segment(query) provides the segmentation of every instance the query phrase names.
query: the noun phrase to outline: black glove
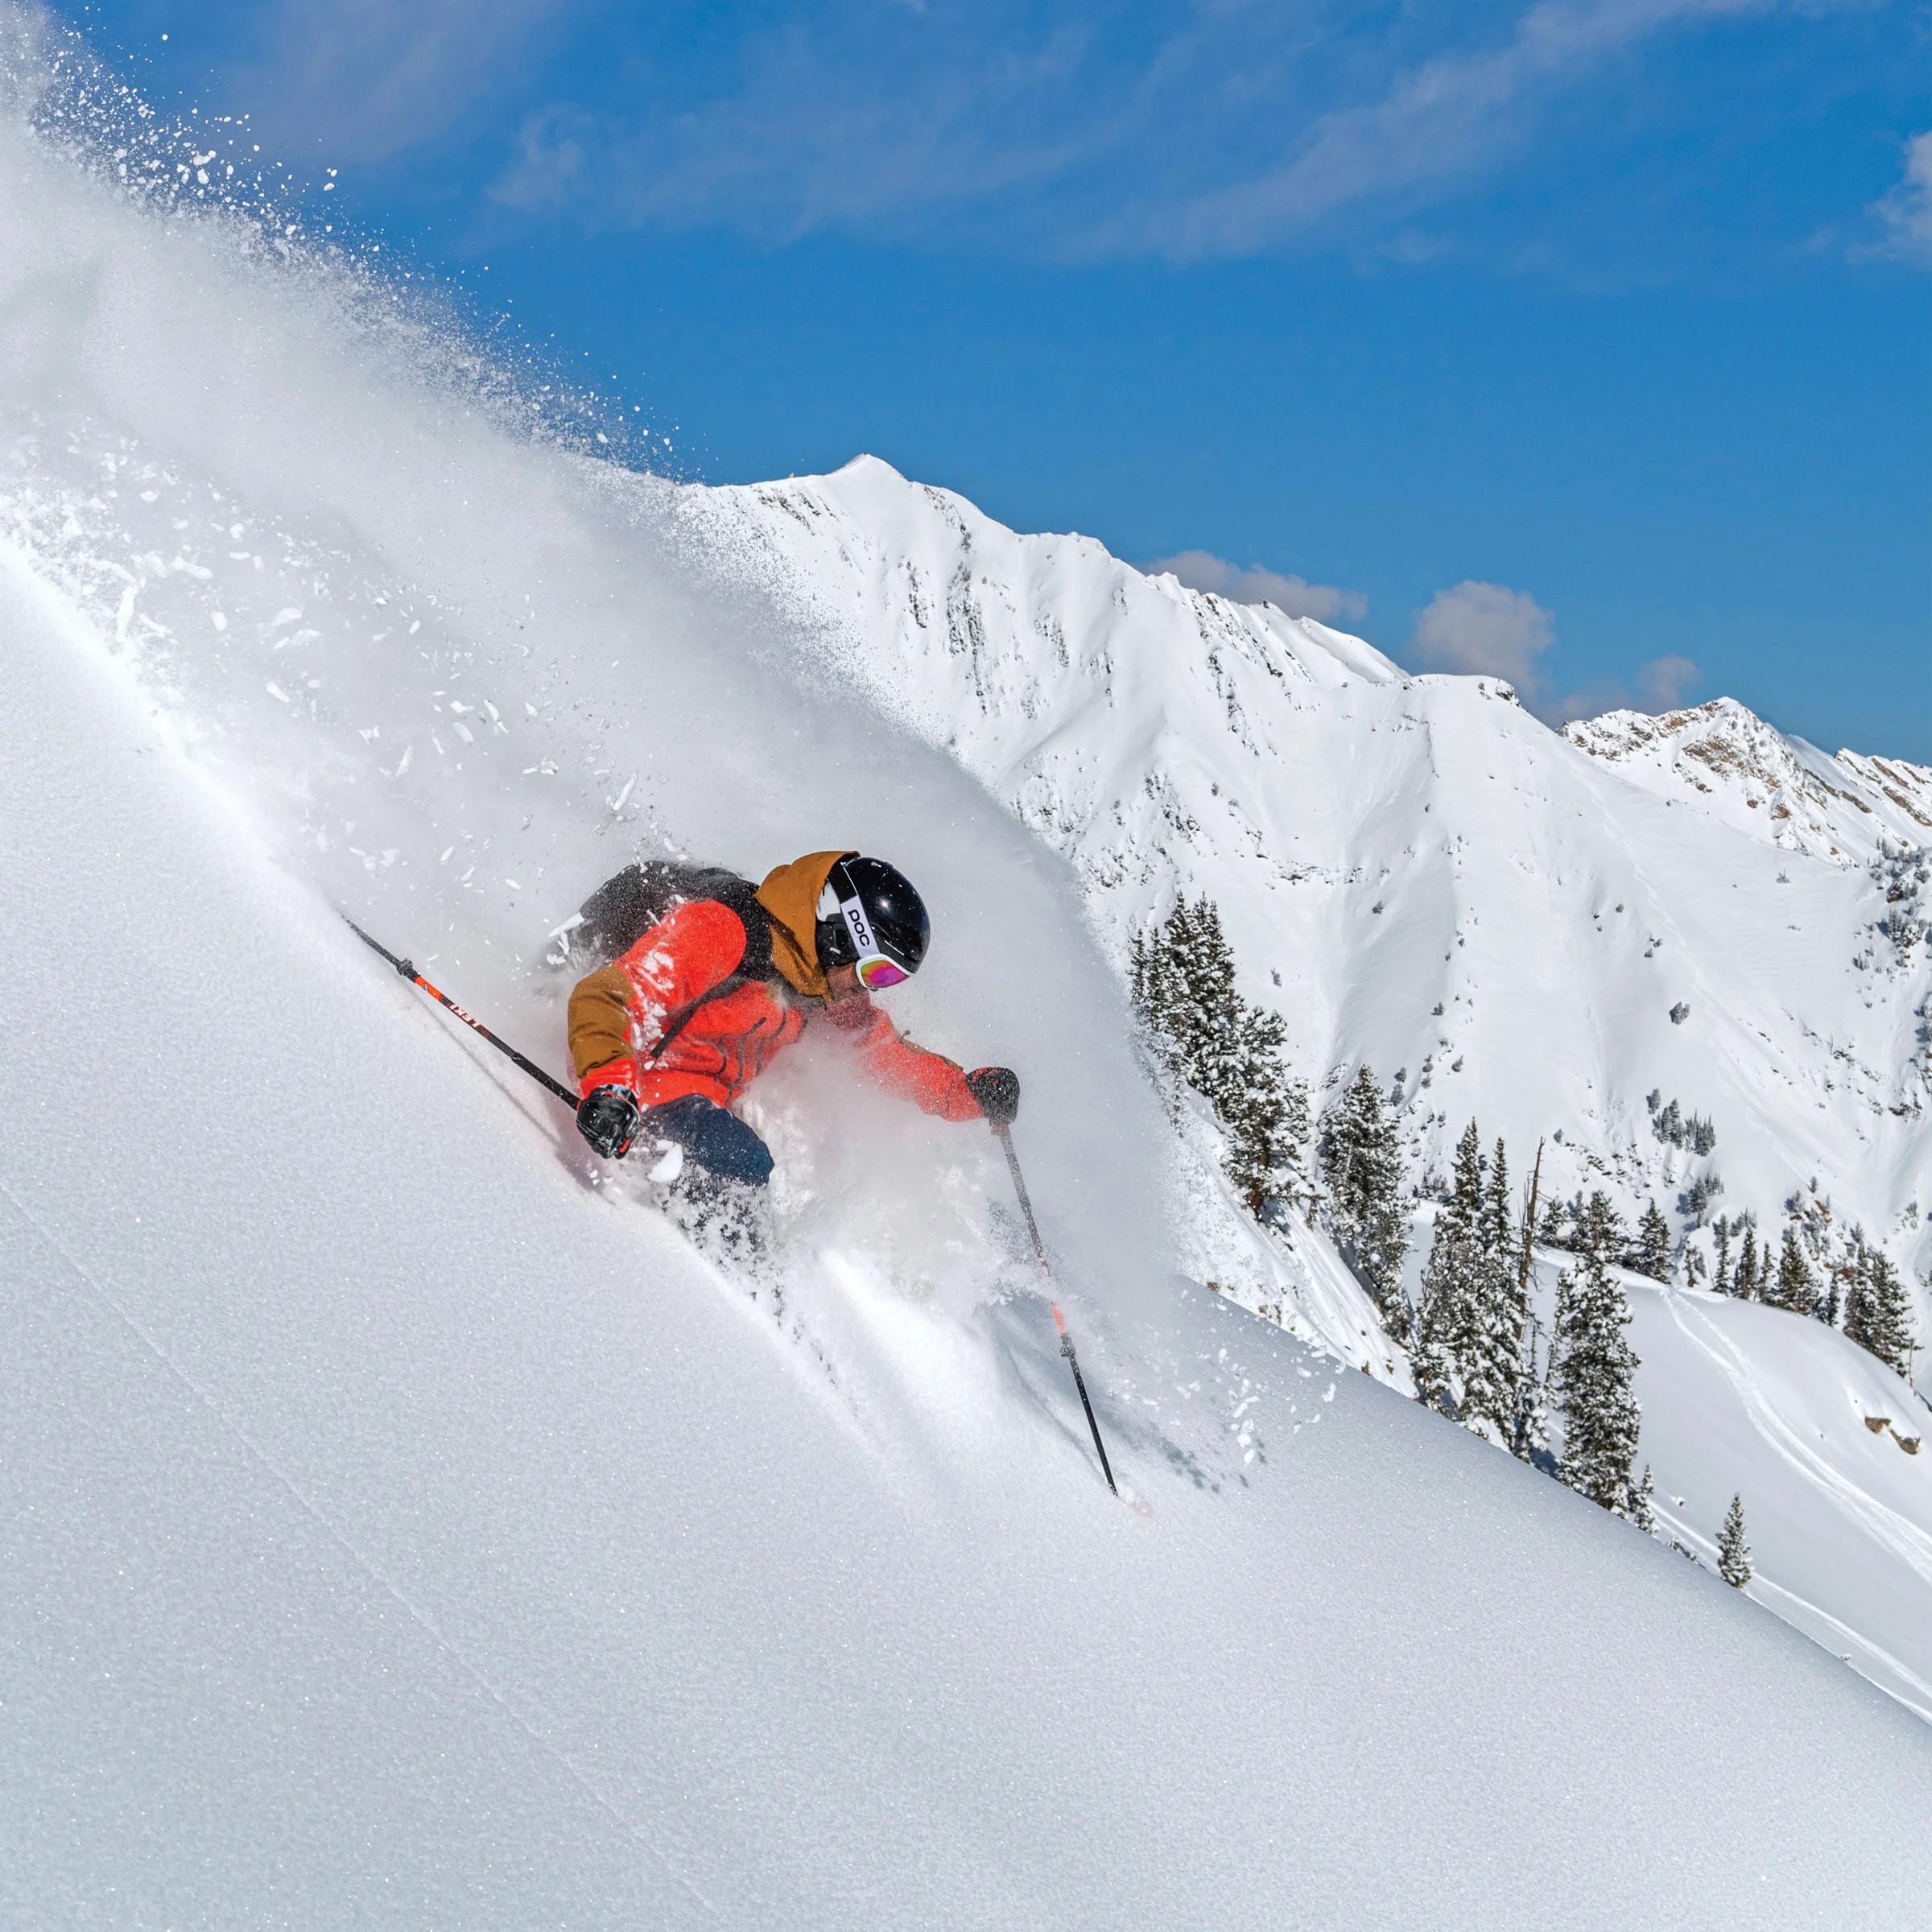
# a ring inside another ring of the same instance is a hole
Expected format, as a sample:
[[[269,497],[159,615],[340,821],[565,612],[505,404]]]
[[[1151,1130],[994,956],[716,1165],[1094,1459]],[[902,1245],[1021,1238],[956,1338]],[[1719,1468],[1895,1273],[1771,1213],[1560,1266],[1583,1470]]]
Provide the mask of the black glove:
[[[1009,1068],[986,1066],[965,1074],[965,1082],[988,1121],[996,1127],[1010,1125],[1017,1117],[1020,1100],[1020,1084],[1017,1074]]]
[[[642,1117],[639,1107],[630,1090],[620,1085],[607,1084],[596,1088],[580,1102],[576,1116],[578,1127],[584,1137],[602,1158],[621,1159],[630,1146]]]

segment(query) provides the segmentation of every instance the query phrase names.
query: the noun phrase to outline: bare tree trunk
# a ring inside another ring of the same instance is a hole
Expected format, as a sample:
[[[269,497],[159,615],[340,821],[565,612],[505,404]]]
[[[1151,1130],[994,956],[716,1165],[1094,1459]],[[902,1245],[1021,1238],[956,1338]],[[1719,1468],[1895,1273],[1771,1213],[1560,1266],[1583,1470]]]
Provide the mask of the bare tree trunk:
[[[1540,1162],[1544,1142],[1539,1139],[1529,1193],[1519,1269],[1519,1297],[1525,1309],[1528,1308],[1528,1292],[1540,1178]]]

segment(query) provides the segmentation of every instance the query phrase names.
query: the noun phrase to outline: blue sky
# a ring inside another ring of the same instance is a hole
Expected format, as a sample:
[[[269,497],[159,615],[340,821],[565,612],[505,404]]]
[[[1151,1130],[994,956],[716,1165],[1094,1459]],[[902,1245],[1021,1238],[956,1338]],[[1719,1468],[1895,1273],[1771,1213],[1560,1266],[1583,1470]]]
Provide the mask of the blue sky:
[[[580,0],[103,0],[66,14],[160,103],[252,114],[264,147],[315,173],[336,167],[341,218],[400,244],[573,367],[621,390],[671,441],[680,473],[724,481],[823,470],[865,448],[1022,527],[1086,530],[1128,558],[1342,621],[1418,667],[1491,668],[1514,676],[1547,716],[1730,694],[1818,742],[1932,760],[1932,19],[1885,0],[1542,0],[1540,4],[1219,0],[1096,8],[1006,0],[832,0],[820,6],[600,7]]]

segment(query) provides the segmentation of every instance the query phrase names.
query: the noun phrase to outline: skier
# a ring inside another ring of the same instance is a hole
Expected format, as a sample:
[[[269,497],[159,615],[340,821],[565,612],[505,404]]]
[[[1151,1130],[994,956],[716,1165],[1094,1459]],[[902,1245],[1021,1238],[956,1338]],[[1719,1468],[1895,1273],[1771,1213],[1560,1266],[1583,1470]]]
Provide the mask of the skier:
[[[654,905],[650,868],[630,868],[585,902],[585,931],[618,955],[578,981],[568,1003],[568,1045],[580,1087],[579,1131],[602,1158],[621,1158],[640,1133],[683,1148],[700,1195],[729,1183],[763,1187],[774,1164],[764,1141],[729,1108],[772,1058],[811,1025],[827,1025],[844,1035],[870,1080],[947,1119],[1009,1124],[1018,1113],[1020,1083],[1012,1070],[990,1066],[971,1071],[902,1038],[869,997],[915,972],[928,947],[930,923],[921,898],[896,867],[854,852],[824,851],[776,869],[757,887],[725,872],[687,877],[662,865],[655,876],[672,880],[668,910]]]

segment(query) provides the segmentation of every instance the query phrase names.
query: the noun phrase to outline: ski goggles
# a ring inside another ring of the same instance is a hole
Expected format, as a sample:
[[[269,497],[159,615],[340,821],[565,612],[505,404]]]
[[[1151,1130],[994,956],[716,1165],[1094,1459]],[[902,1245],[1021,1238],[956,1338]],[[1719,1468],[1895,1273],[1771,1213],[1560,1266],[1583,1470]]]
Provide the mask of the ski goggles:
[[[909,971],[886,952],[873,931],[861,901],[852,890],[842,865],[835,868],[828,882],[837,899],[838,909],[856,952],[856,970],[860,984],[869,991],[878,991],[902,983],[910,976]]]

